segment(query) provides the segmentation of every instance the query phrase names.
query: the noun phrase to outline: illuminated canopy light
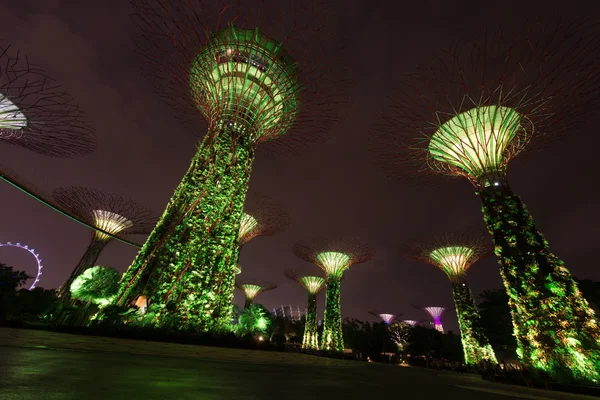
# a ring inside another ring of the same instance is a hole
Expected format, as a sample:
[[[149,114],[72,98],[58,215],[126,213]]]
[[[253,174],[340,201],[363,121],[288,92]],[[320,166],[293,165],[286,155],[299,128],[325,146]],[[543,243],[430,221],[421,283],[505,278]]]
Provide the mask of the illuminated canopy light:
[[[339,252],[322,252],[316,255],[316,260],[322,267],[328,276],[340,276],[350,265],[352,261],[350,256],[346,254]]]
[[[419,321],[413,320],[403,320],[402,322],[412,327],[416,326],[418,322]]]
[[[27,127],[28,123],[27,117],[25,115],[9,98],[4,95],[0,93],[0,130],[20,130]],[[0,135],[4,137],[4,132],[0,131]]]
[[[0,247],[16,247],[27,251],[35,257],[37,264],[37,273],[34,281],[29,288],[29,290],[33,290],[35,288],[41,277],[43,268],[41,261],[43,261],[39,258],[39,254],[35,253],[35,250],[31,248],[26,245],[23,245],[20,243],[5,242],[7,243],[0,243]]]
[[[125,217],[115,213],[109,211],[103,210],[92,210],[95,226],[105,231],[114,235],[124,230],[133,226],[133,222]],[[102,233],[98,231],[98,236],[103,237],[110,238],[109,236]]]
[[[387,314],[383,313],[385,314],[378,314],[378,315],[385,323],[389,325],[391,322],[396,316],[392,314]]]
[[[306,289],[310,294],[316,294],[322,289],[326,282],[325,278],[316,276],[307,276],[300,278],[300,282]]]
[[[240,224],[239,237],[242,238],[258,226],[258,221],[251,215],[247,213],[243,213],[241,222]]]
[[[298,97],[301,87],[296,78],[296,65],[285,52],[281,44],[269,38],[256,29],[241,29],[231,25],[229,28],[213,35],[207,44],[204,51],[200,53],[194,61],[190,73],[190,83],[192,95],[198,107],[210,122],[214,119],[212,106],[218,105],[221,116],[228,116],[232,124],[251,128],[249,133],[254,135],[253,140],[258,141],[265,133],[271,138],[287,131],[295,119],[299,106]]]
[[[242,284],[240,285],[247,299],[251,300],[255,298],[258,293],[263,289],[260,285],[252,284]]]
[[[433,318],[434,322],[435,329],[443,333],[444,332],[443,327],[441,320],[441,315],[445,312],[445,308],[441,307],[426,307],[422,309],[424,310]]]
[[[479,106],[457,115],[441,125],[431,139],[428,147],[431,157],[439,161],[451,164],[461,169],[469,175],[478,178],[492,172],[503,170],[506,160],[503,159],[504,152],[521,128],[522,116],[512,108],[492,105],[493,106]]]
[[[462,246],[450,246],[438,248],[430,252],[429,256],[433,263],[444,271],[451,278],[464,275],[474,260],[473,259],[475,253],[473,249]]]

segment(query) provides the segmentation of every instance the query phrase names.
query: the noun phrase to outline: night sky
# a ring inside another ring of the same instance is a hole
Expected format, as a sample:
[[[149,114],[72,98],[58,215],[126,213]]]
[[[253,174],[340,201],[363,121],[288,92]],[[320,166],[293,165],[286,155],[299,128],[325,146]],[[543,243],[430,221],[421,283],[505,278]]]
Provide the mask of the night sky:
[[[300,267],[318,274],[320,269],[296,258],[291,251],[293,243],[308,236],[360,236],[376,246],[377,254],[372,261],[350,268],[342,284],[342,311],[345,315],[369,320],[368,310],[405,314],[402,319],[425,319],[427,315],[412,308],[411,304],[453,306],[450,282],[443,272],[432,266],[407,260],[398,255],[399,246],[411,237],[483,226],[479,200],[467,180],[439,180],[428,186],[416,187],[386,178],[369,161],[367,150],[368,128],[378,121],[391,90],[403,75],[426,63],[432,53],[451,41],[501,22],[506,26],[522,21],[517,15],[536,16],[540,11],[574,15],[600,15],[600,2],[509,2],[449,1],[386,1],[339,1],[337,31],[351,46],[343,56],[353,80],[348,115],[330,134],[327,143],[305,150],[301,155],[257,159],[249,187],[280,201],[290,212],[293,226],[276,236],[253,239],[240,254],[245,277],[276,282],[280,287],[256,298],[269,309],[290,304],[305,305],[306,295],[300,285],[283,277],[284,269]],[[39,187],[42,194],[64,185],[88,186],[119,194],[161,212],[187,168],[200,133],[180,126],[140,74],[141,64],[130,39],[129,6],[125,0],[88,1],[24,0],[0,4],[0,35],[4,45],[12,44],[66,87],[91,117],[99,137],[99,149],[91,156],[70,160],[52,159],[10,145],[1,145],[2,163]],[[553,249],[576,277],[600,280],[600,269],[596,256],[600,210],[597,157],[600,140],[596,123],[600,113],[590,117],[585,129],[571,133],[561,141],[509,166],[509,179],[514,190],[521,196]],[[38,250],[44,260],[45,272],[39,286],[55,288],[66,278],[89,244],[91,234],[86,228],[62,216],[5,183],[0,183],[1,201],[0,241],[23,242]],[[487,288],[501,288],[497,264],[492,258],[475,263],[467,278],[475,295]],[[137,249],[115,241],[107,246],[97,263],[126,270]],[[16,249],[0,248],[0,261],[34,274],[33,259]],[[458,329],[454,313],[446,315],[446,328]],[[236,291],[236,304],[243,304],[240,292]]]

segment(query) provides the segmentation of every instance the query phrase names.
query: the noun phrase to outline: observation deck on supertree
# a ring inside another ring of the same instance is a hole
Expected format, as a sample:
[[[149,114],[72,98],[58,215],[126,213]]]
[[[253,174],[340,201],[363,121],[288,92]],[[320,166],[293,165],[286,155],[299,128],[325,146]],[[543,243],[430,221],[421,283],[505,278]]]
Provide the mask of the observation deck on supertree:
[[[474,234],[464,234],[460,235],[440,235],[434,236],[430,239],[421,240],[410,243],[405,246],[404,252],[407,257],[433,265],[444,271],[451,281],[454,301],[459,324],[464,355],[466,364],[478,366],[481,361],[486,360],[497,363],[495,355],[481,322],[481,318],[471,291],[468,286],[466,278],[467,271],[475,262],[491,253],[491,247],[487,243],[483,236]]]
[[[331,351],[340,352],[344,350],[340,296],[340,282],[345,271],[352,265],[366,262],[374,256],[375,252],[373,246],[356,239],[349,239],[335,240],[320,237],[298,242],[293,247],[294,254],[298,257],[314,264],[321,268],[326,273],[326,302],[321,343],[321,349]]]
[[[277,288],[277,285],[272,283],[264,282],[252,281],[254,280],[246,281],[238,280],[235,286],[243,292],[245,297],[245,301],[244,308],[248,308],[253,302],[256,297],[260,294],[267,291]]]
[[[317,301],[316,296],[325,286],[326,282],[325,278],[318,276],[303,275],[296,270],[290,270],[285,271],[285,276],[297,282],[304,287],[307,292],[308,298],[306,313],[306,318],[302,346],[303,349],[319,349],[317,317]]]
[[[595,316],[563,261],[550,252],[548,242],[539,231],[523,202],[510,188],[506,175],[508,163],[525,150],[541,146],[548,141],[573,132],[599,104],[600,76],[600,25],[584,20],[577,20],[570,23],[559,22],[548,25],[527,21],[521,29],[492,32],[474,39],[467,45],[461,42],[437,57],[439,63],[408,78],[401,95],[394,100],[384,124],[373,130],[371,137],[371,151],[380,165],[391,175],[406,178],[406,171],[466,177],[475,186],[481,201],[484,220],[493,239],[503,281],[507,291],[520,360],[534,371],[543,371],[555,379],[600,382],[600,330]]]
[[[7,46],[0,45],[0,142],[19,146],[34,152],[53,157],[70,158],[89,154],[96,149],[96,137],[86,114],[82,112],[71,96],[64,91],[59,84],[49,77],[36,65],[29,63],[28,58]]]
[[[178,317],[180,326],[203,330],[228,326],[231,320],[235,274],[233,269],[238,257],[239,233],[248,184],[258,145],[266,151],[294,151],[308,143],[316,141],[338,120],[337,107],[339,92],[330,82],[340,82],[340,78],[326,79],[332,71],[331,52],[323,51],[323,46],[332,41],[324,40],[322,26],[328,15],[315,1],[285,0],[276,3],[260,0],[247,3],[234,1],[216,1],[134,0],[134,16],[138,29],[135,41],[146,62],[146,70],[156,91],[184,122],[192,124],[203,118],[209,125],[188,170],[171,199],[158,224],[124,276],[117,300],[117,304],[125,304],[142,293],[152,298],[157,314],[156,324],[160,326],[167,312],[171,322]]]
[[[390,323],[394,321],[398,316],[403,315],[401,314],[397,314],[381,313],[378,311],[373,310],[368,312],[370,314],[381,319],[386,325],[390,325]]]
[[[71,299],[69,289],[74,279],[88,269],[94,266],[100,254],[104,248],[113,238],[106,233],[119,237],[135,234],[146,234],[150,232],[156,221],[151,211],[137,203],[123,198],[117,195],[106,193],[97,189],[74,186],[57,188],[53,192],[53,197],[57,204],[78,218],[99,229],[92,232],[92,239],[90,244],[82,257],[67,279],[59,289],[58,294],[62,301],[67,302]]]
[[[433,306],[429,306],[427,307],[423,307],[422,310],[429,314],[432,318],[434,322],[434,328],[439,331],[439,332],[444,333],[444,331],[442,323],[442,318],[441,318],[443,314],[446,310],[447,309],[443,307]]]

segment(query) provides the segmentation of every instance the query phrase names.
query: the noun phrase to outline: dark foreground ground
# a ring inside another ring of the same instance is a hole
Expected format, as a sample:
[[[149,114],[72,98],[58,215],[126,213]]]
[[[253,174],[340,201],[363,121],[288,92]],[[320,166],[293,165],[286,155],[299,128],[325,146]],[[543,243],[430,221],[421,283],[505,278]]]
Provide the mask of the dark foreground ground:
[[[582,399],[591,397],[517,387],[482,381],[478,376],[429,370],[352,362],[323,365],[313,362],[302,363],[304,355],[297,354],[299,364],[277,363],[277,354],[271,354],[268,362],[248,361],[243,352],[237,361],[233,359],[237,350],[227,350],[232,355],[225,361],[170,355],[155,356],[123,352],[73,349],[37,348],[19,342],[11,343],[5,336],[0,343],[0,400],[93,400],[97,399],[126,400],[142,399],[147,400],[181,399],[207,400],[234,399],[373,399],[368,396],[387,396],[432,399],[501,399],[514,398],[537,399]],[[68,342],[71,335],[64,335]],[[163,344],[153,343],[157,348]]]

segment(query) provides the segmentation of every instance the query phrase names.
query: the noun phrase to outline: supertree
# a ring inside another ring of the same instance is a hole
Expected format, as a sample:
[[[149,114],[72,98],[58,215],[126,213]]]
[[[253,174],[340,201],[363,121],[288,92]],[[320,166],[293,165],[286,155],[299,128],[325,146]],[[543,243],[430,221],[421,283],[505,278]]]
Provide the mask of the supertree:
[[[237,260],[240,227],[249,179],[258,144],[270,142],[260,146],[263,150],[292,151],[318,139],[337,121],[338,90],[325,79],[332,69],[329,59],[333,52],[323,51],[323,46],[332,42],[325,38],[322,22],[327,17],[319,3],[298,0],[238,2],[234,0],[203,1],[199,0],[135,0],[136,46],[146,62],[145,70],[156,91],[184,122],[193,123],[202,118],[208,123],[208,129],[187,171],[154,230],[124,276],[116,304],[126,304],[140,295],[149,296],[149,309],[157,314],[156,325],[166,323],[202,330],[228,326],[231,320],[234,282],[234,266]],[[300,135],[289,135],[297,128]]]
[[[316,295],[325,287],[326,279],[318,276],[303,275],[295,270],[287,270],[285,273],[286,277],[295,281],[304,287],[307,292],[308,298],[308,302],[306,310],[306,318],[302,346],[303,349],[318,349],[319,345],[318,339],[317,310],[317,302]]]
[[[266,291],[272,290],[278,287],[273,283],[253,281],[255,280],[246,281],[238,280],[236,283],[236,287],[241,290],[244,294],[245,298],[245,303],[244,308],[248,308],[249,306],[253,304],[254,299],[260,294]]]
[[[443,307],[433,306],[429,306],[427,307],[423,307],[422,310],[429,314],[432,318],[434,322],[434,328],[439,331],[439,332],[444,333],[444,331],[441,318],[443,314],[446,310],[447,309]]]
[[[251,240],[259,236],[269,236],[283,231],[289,227],[290,223],[290,215],[280,204],[269,197],[253,191],[249,191],[247,200],[240,225],[239,238],[239,243],[240,249]]]
[[[401,315],[402,314],[397,314],[381,313],[378,311],[373,310],[368,312],[370,314],[381,319],[386,325],[390,325],[397,317]]]
[[[418,321],[414,320],[403,320],[402,322],[410,326],[411,327],[413,327],[417,325],[418,323]]]
[[[371,149],[377,160],[388,172],[400,176],[410,170],[465,177],[474,185],[481,200],[484,220],[493,239],[503,281],[508,294],[519,356],[524,364],[558,379],[600,381],[600,331],[593,312],[564,263],[549,251],[548,242],[538,230],[521,199],[511,190],[506,177],[507,164],[521,152],[575,129],[590,111],[597,109],[600,89],[600,37],[597,24],[593,25],[584,20],[568,24],[560,23],[550,26],[529,22],[515,32],[491,32],[467,46],[457,45],[439,57],[439,64],[409,78],[401,96],[397,97],[384,123],[372,132]]]
[[[96,149],[96,138],[88,118],[74,101],[54,80],[49,77],[37,66],[31,63],[17,51],[13,51],[9,46],[0,45],[0,142],[14,144],[35,152],[49,156],[68,158],[89,154]]]
[[[375,250],[368,244],[355,239],[332,240],[320,237],[298,242],[294,245],[293,250],[296,256],[304,260],[315,264],[326,273],[326,302],[321,343],[321,349],[331,351],[342,352],[344,348],[340,299],[340,284],[343,274],[351,265],[366,262],[374,256]]]
[[[125,199],[117,195],[106,193],[100,190],[76,186],[68,186],[55,189],[52,194],[57,204],[75,216],[98,229],[93,231],[91,243],[80,260],[67,279],[58,290],[58,295],[64,302],[68,302],[71,297],[70,288],[75,278],[88,269],[94,266],[100,254],[104,248],[112,239],[111,235],[119,237],[126,235],[149,233],[156,220],[148,209],[133,201]]]
[[[438,235],[429,240],[421,240],[406,244],[404,251],[405,255],[416,260],[433,265],[441,269],[449,278],[452,285],[452,290],[462,341],[465,363],[471,365],[478,365],[480,361],[487,360],[497,364],[495,354],[490,344],[489,339],[481,323],[481,318],[471,291],[468,286],[466,276],[468,269],[477,261],[491,252],[483,237],[476,235],[465,234],[463,235]]]

